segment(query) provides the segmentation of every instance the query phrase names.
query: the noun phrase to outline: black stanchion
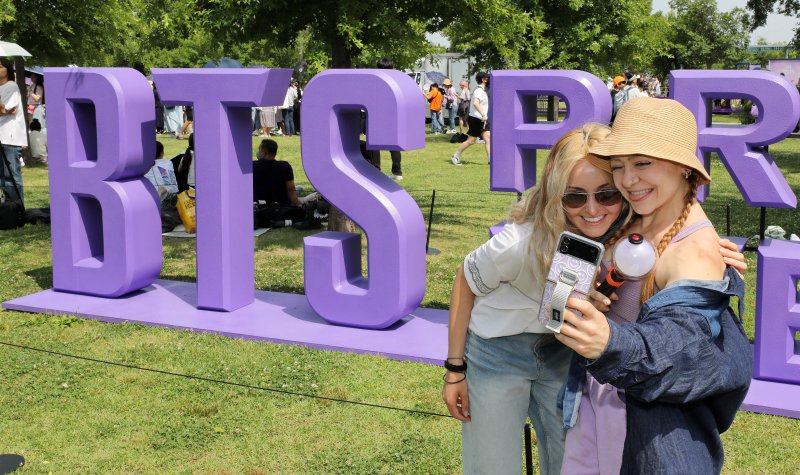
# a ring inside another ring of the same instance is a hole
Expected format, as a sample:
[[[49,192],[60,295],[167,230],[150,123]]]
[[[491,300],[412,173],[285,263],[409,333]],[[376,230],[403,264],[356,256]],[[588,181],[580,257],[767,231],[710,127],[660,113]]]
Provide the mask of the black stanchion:
[[[524,441],[525,451],[526,473],[528,475],[533,475],[532,446],[531,423],[526,423],[524,427]]]
[[[25,460],[22,456],[15,454],[0,454],[0,474],[6,474],[14,472],[25,464]]]
[[[731,236],[730,223],[730,204],[726,204],[726,232],[725,236]]]
[[[428,223],[426,242],[426,254],[431,255],[435,255],[440,254],[441,251],[437,249],[429,247],[433,214],[435,202],[435,196],[437,190],[433,189],[429,214]]]
[[[766,223],[766,207],[761,206],[760,211],[760,221],[759,228],[760,241],[764,241],[765,237]]]

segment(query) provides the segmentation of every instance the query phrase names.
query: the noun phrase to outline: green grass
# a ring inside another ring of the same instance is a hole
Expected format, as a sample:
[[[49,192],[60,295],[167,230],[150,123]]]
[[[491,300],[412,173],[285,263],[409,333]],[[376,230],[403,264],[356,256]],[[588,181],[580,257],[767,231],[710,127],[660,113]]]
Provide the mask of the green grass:
[[[29,463],[22,473],[410,473],[460,473],[460,424],[453,420],[256,390],[109,365],[0,345],[0,453],[21,453]],[[446,411],[440,400],[441,368],[422,364],[397,362],[374,356],[345,354],[130,324],[108,324],[62,316],[36,315],[7,311],[0,313],[0,341],[193,376],[380,405],[442,413]],[[443,253],[427,257],[427,291],[422,305],[446,309],[454,271],[465,254],[487,239],[487,227],[504,218],[516,194],[488,192],[489,168],[482,148],[474,146],[464,154],[464,167],[453,167],[448,160],[455,147],[448,143],[449,136],[428,136],[427,148],[403,154],[404,181],[399,183],[415,198],[427,220],[432,190],[437,189],[431,245]],[[797,473],[800,421],[742,412],[724,439],[726,446],[726,473]],[[0,301],[52,287],[49,226],[30,226],[17,230],[0,232]],[[256,288],[303,293],[302,238],[311,233],[279,228],[255,239]],[[713,167],[714,187],[705,207],[719,229],[724,231],[724,204],[733,206],[732,234],[748,236],[757,233],[758,210],[747,209],[723,167],[716,158]],[[165,238],[162,278],[195,281],[194,241]],[[800,190],[797,161],[800,141],[788,140],[769,148],[796,193]],[[49,200],[45,167],[27,167],[23,170],[28,207],[46,206]],[[298,184],[311,188],[299,162],[299,138],[277,138],[280,158],[292,162]],[[800,234],[800,221],[795,210],[769,210],[767,222]],[[755,255],[748,254],[747,330],[752,338],[755,285]],[[178,153],[187,143],[161,137],[168,157]],[[383,167],[388,174],[389,158],[385,152]]]

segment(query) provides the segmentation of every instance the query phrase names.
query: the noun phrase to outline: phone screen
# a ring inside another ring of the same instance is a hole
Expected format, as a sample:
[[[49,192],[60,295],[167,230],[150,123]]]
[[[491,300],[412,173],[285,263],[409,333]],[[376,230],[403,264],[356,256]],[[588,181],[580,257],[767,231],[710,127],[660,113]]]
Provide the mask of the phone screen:
[[[592,263],[596,263],[598,260],[600,249],[597,247],[562,234],[558,248],[560,253],[576,257],[577,258]]]

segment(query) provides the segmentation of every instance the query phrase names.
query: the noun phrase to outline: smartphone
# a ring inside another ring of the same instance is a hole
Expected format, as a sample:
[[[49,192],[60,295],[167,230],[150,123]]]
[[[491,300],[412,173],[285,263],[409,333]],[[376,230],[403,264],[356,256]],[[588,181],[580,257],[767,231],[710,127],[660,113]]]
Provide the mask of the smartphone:
[[[566,231],[560,235],[554,256],[547,277],[540,309],[539,318],[549,330],[559,333],[563,322],[562,308],[566,298],[576,298],[588,300],[590,290],[594,284],[598,266],[604,254],[604,247],[600,243],[573,233]],[[570,287],[571,291],[568,296],[564,293]],[[557,300],[553,306],[554,293]],[[555,292],[558,287],[560,292]]]

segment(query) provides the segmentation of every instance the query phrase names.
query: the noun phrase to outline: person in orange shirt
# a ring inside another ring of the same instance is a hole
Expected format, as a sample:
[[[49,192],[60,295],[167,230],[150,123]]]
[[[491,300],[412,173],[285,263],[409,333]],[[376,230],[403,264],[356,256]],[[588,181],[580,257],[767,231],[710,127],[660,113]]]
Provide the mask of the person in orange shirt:
[[[432,83],[430,87],[430,92],[426,95],[423,90],[423,95],[427,98],[430,105],[431,119],[431,132],[434,134],[443,133],[443,126],[441,112],[443,96],[437,83]]]

